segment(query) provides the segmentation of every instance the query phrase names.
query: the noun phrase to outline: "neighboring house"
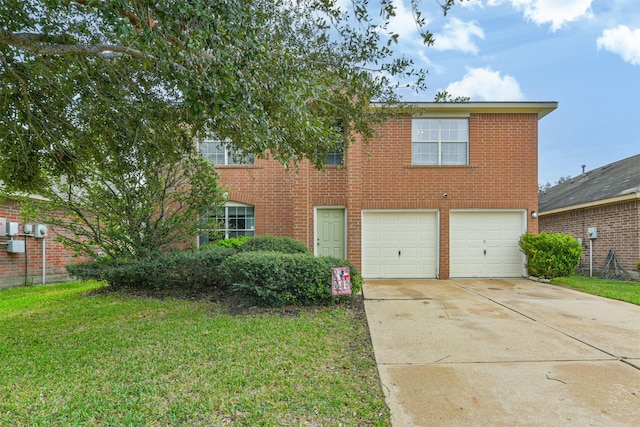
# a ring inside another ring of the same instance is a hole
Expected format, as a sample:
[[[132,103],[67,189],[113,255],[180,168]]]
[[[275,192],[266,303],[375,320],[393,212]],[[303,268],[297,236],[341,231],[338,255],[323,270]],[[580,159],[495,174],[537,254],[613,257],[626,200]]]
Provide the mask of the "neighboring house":
[[[591,263],[595,271],[603,268],[611,249],[615,249],[622,267],[630,271],[635,271],[637,262],[640,258],[640,154],[584,173],[550,188],[539,195],[539,231],[558,232],[571,235],[583,241],[583,253],[581,263],[583,268],[589,268],[589,244],[593,255]],[[591,242],[587,229],[597,227],[597,238]]]
[[[36,235],[35,231],[40,232],[41,228],[36,229],[37,221],[29,223],[32,227],[29,234],[25,233],[24,224],[20,217],[20,207],[16,201],[0,193],[0,288],[23,285],[31,283],[37,284],[61,281],[69,278],[65,266],[73,262],[77,262],[72,253],[52,238],[55,234],[55,230],[47,228],[47,235]],[[6,228],[7,223],[14,223],[17,227],[17,231],[12,229],[12,235],[7,235]],[[25,243],[15,244],[11,240]]]
[[[344,153],[332,153],[325,171],[316,170],[308,161],[288,169],[274,161],[249,158],[239,160],[216,140],[201,141],[201,152],[217,164],[221,184],[227,188],[229,204],[216,216],[225,223],[225,237],[260,234],[287,235],[305,243],[318,255],[329,255],[346,258],[358,266],[365,278],[519,277],[525,276],[524,257],[518,246],[519,237],[525,232],[537,233],[538,189],[538,121],[558,107],[556,102],[470,102],[466,103],[413,103],[414,113],[386,123],[369,144],[355,143]]]

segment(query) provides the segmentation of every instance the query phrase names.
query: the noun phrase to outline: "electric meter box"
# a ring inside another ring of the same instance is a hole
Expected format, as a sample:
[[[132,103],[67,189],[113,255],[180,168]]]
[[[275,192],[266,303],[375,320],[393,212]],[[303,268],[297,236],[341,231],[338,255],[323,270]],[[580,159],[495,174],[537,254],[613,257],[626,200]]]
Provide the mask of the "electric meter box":
[[[10,253],[24,253],[25,251],[25,241],[21,240],[11,240],[7,242],[7,252]]]
[[[19,232],[19,223],[17,222],[8,222],[6,228],[6,235],[9,236],[13,236],[18,234]]]
[[[42,224],[36,224],[34,227],[34,237],[37,238],[43,238],[47,236],[48,236],[48,228],[46,225]]]
[[[597,239],[598,235],[597,234],[597,227],[590,227],[587,229],[587,233],[588,235],[590,240],[592,240]]]

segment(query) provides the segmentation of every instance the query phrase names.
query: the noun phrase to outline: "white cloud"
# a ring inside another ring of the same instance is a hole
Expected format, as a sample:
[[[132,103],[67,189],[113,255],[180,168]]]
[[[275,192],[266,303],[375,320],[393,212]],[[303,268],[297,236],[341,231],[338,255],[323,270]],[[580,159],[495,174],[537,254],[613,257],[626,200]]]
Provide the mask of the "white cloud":
[[[470,68],[461,81],[451,83],[445,90],[455,97],[458,96],[469,97],[473,101],[524,101],[525,97],[521,90],[519,85],[515,78],[509,75],[501,76],[499,71],[493,71],[489,67],[485,68]]]
[[[440,51],[447,50],[458,50],[467,53],[478,54],[478,48],[472,39],[473,36],[484,40],[484,31],[475,21],[465,22],[455,18],[451,18],[443,27],[443,33],[438,33],[434,34],[435,41],[433,48]]]
[[[567,23],[575,21],[584,18],[588,18],[592,17],[591,6],[592,0],[510,0],[515,8],[523,10],[526,18],[539,25],[549,23],[551,24],[551,29],[555,31],[561,28]]]
[[[603,48],[621,56],[624,61],[634,65],[640,65],[640,29],[636,29],[632,30],[628,27],[624,25],[619,25],[615,28],[609,29],[605,29],[597,40],[597,45],[599,49]]]

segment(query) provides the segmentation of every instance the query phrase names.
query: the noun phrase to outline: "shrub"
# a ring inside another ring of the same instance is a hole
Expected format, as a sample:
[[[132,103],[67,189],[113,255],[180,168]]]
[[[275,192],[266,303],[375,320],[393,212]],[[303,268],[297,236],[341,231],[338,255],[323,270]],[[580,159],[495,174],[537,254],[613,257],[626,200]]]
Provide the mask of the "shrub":
[[[252,239],[252,237],[246,236],[237,237],[233,238],[217,240],[212,246],[216,247],[239,248],[241,246],[247,241]]]
[[[98,259],[86,262],[70,264],[65,267],[70,276],[82,280],[104,280],[104,272],[106,268],[114,267],[119,264],[111,259],[99,258]]]
[[[544,232],[537,235],[527,233],[521,236],[519,243],[521,249],[527,257],[528,261],[526,266],[530,273],[536,276],[550,279],[555,277],[566,276],[570,275],[579,263],[582,252],[582,248],[579,242],[571,236],[560,233],[555,233],[551,234]]]
[[[284,236],[278,236],[265,235],[261,236],[256,236],[243,243],[240,247],[240,251],[272,251],[286,253],[298,253],[311,254],[311,252],[306,245],[292,238]]]
[[[195,289],[218,287],[225,285],[217,269],[224,260],[236,252],[233,248],[219,248],[213,247],[208,250],[195,252],[177,251],[139,260],[118,263],[97,261],[80,264],[70,265],[67,269],[71,275],[84,279],[92,278],[106,281],[113,288],[128,288],[152,290],[157,290],[170,288]]]
[[[353,265],[347,261],[330,257],[315,257],[300,253],[294,254],[260,251],[254,252],[242,252],[226,259],[220,267],[221,274],[225,277],[226,283],[232,291],[245,298],[250,302],[262,306],[278,307],[285,305],[325,305],[348,297],[334,298],[331,293],[332,267],[350,266],[352,291],[354,295],[361,290],[362,283],[361,278]]]

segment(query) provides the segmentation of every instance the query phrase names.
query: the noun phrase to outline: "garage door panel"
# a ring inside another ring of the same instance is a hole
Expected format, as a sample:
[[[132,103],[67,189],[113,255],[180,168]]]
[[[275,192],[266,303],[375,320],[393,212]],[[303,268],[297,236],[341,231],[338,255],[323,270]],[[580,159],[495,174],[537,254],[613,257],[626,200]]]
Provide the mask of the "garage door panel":
[[[450,211],[450,276],[455,277],[522,277],[524,258],[519,250],[518,241],[525,229],[524,217],[522,211],[490,211],[460,212]]]
[[[389,212],[364,212],[362,225],[363,253],[363,276],[370,278],[436,278],[437,252],[437,212],[413,212],[391,211]]]

